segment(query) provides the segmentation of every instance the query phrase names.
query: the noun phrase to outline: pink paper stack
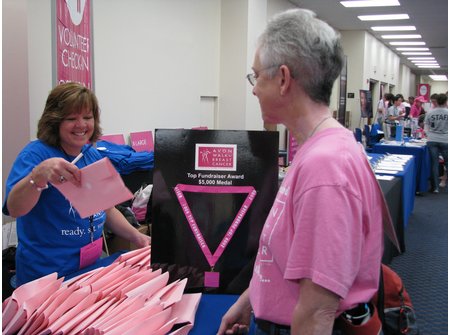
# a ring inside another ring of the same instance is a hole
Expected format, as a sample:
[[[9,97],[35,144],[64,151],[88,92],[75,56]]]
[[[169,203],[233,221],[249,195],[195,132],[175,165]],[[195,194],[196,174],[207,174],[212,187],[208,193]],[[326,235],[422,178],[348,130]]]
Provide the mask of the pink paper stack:
[[[37,335],[57,334],[112,335],[162,335],[170,333],[172,335],[186,335],[192,329],[201,294],[183,294],[187,279],[168,284],[169,274],[160,270],[152,271],[150,265],[150,247],[134,250],[122,255],[111,265],[93,270],[65,282],[54,273],[23,285],[16,289],[11,296],[3,302],[2,325],[2,334]],[[175,331],[170,332],[175,324],[184,324]]]

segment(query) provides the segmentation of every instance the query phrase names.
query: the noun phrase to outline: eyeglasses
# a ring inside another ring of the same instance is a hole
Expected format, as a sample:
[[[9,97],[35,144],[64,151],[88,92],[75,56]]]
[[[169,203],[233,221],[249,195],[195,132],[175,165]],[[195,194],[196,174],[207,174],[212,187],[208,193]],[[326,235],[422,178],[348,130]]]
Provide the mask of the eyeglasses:
[[[281,65],[273,65],[262,69],[257,72],[254,72],[246,75],[246,77],[249,82],[252,86],[255,86],[256,82],[256,80],[261,72],[266,71],[273,68],[279,67]]]

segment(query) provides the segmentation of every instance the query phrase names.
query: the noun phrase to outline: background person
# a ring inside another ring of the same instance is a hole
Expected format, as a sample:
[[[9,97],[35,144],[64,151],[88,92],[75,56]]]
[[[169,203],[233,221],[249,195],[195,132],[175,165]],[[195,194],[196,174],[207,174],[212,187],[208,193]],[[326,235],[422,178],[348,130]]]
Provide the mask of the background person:
[[[6,190],[3,213],[16,218],[18,239],[16,255],[16,281],[17,287],[25,283],[56,271],[60,277],[79,270],[81,249],[87,245],[95,246],[95,252],[101,254],[101,242],[99,245],[105,223],[113,233],[132,242],[138,247],[149,246],[150,238],[134,229],[115,207],[97,213],[90,218],[82,219],[70,203],[53,185],[70,182],[80,186],[80,169],[102,158],[97,151],[85,143],[97,141],[101,134],[98,102],[93,92],[81,85],[74,83],[65,83],[54,88],[49,95],[42,115],[38,123],[37,140],[31,141],[19,154],[16,159],[6,182]],[[70,163],[83,149],[84,155],[75,165]]]
[[[248,329],[252,310],[256,319],[257,334],[275,333],[280,334],[331,334],[335,318],[345,311],[360,307],[369,315],[366,304],[377,291],[382,253],[382,241],[381,192],[361,146],[355,140],[353,134],[333,118],[328,107],[333,84],[340,73],[343,63],[343,54],[338,33],[308,10],[291,10],[276,16],[270,22],[259,40],[252,68],[254,72],[247,76],[259,101],[264,122],[285,125],[299,143],[299,149],[283,181],[263,229],[252,278],[249,287],[223,317],[218,334],[242,333]]]
[[[405,113],[402,107],[403,98],[401,94],[400,94],[393,96],[393,105],[388,108],[387,110],[387,114],[385,122],[389,128],[390,137],[391,137],[395,138],[396,132],[396,124],[401,122],[404,118]]]
[[[444,94],[436,94],[436,107],[427,112],[426,114],[424,123],[427,136],[427,146],[429,150],[431,162],[431,188],[434,193],[439,193],[439,155],[443,155],[445,170],[448,171],[448,119],[447,96]]]

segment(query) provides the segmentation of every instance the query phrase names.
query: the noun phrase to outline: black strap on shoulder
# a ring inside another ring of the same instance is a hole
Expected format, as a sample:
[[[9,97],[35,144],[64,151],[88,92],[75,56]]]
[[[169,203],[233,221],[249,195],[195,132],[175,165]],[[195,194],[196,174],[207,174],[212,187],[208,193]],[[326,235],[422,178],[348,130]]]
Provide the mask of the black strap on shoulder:
[[[378,294],[377,305],[377,309],[379,317],[383,327],[384,328],[385,323],[384,304],[384,281],[383,272],[383,268],[381,265],[380,270],[380,276]]]

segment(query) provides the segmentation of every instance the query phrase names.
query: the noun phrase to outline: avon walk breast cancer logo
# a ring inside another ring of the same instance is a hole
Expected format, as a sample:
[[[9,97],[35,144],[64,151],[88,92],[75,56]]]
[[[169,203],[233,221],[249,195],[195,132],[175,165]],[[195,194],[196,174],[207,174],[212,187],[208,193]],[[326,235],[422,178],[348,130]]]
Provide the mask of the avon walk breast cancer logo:
[[[195,170],[207,170],[230,171],[236,171],[237,145],[233,144],[196,144],[195,159]]]
[[[80,24],[83,17],[84,9],[86,4],[86,0],[65,0],[70,16],[72,22],[76,26]]]

